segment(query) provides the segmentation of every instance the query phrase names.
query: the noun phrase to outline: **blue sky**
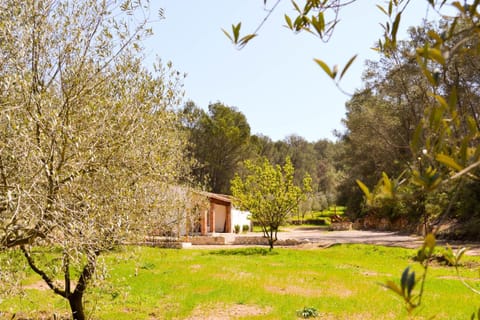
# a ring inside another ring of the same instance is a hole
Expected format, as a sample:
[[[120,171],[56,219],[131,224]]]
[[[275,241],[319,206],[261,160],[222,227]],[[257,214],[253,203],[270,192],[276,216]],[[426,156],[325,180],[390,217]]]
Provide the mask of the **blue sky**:
[[[284,13],[292,13],[291,2],[286,0],[282,1],[260,32],[258,37],[241,50],[237,50],[224,35],[220,28],[230,29],[232,23],[242,22],[242,33],[253,32],[266,15],[262,0],[152,0],[154,13],[161,7],[165,10],[166,19],[153,24],[154,36],[145,43],[147,60],[159,57],[164,61],[172,61],[176,69],[189,75],[184,81],[186,100],[192,100],[200,107],[207,109],[209,103],[218,101],[237,108],[246,116],[253,134],[263,134],[275,140],[283,140],[287,135],[296,134],[310,141],[322,139],[334,139],[333,130],[344,130],[340,120],[345,116],[345,102],[350,98],[339,91],[334,84],[312,60],[319,57],[330,65],[344,65],[354,54],[358,54],[357,60],[342,81],[342,88],[351,93],[362,86],[361,78],[365,59],[378,59],[378,55],[370,49],[382,34],[379,22],[384,22],[384,16],[374,4],[381,1],[361,0],[342,12],[340,22],[331,41],[324,43],[309,34],[295,35],[284,26]],[[409,25],[418,24],[428,15],[426,1],[415,0],[404,16],[401,27],[401,36]],[[269,0],[266,5],[272,5],[277,1]]]

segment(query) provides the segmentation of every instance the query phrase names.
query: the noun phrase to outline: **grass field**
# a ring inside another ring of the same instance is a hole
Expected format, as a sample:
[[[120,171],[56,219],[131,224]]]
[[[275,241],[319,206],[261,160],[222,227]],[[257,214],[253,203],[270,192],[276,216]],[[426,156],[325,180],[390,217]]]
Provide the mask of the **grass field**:
[[[101,285],[90,290],[86,298],[86,308],[90,313],[92,319],[251,319],[297,319],[296,311],[306,307],[314,307],[319,311],[319,319],[408,319],[401,300],[380,285],[387,280],[398,280],[403,269],[410,265],[420,272],[411,258],[416,251],[405,249],[363,245],[340,245],[324,249],[275,249],[272,254],[262,248],[254,248],[215,250],[173,250],[142,247],[125,247],[104,256],[104,262],[110,269],[106,281],[100,281]],[[423,305],[415,314],[417,319],[469,319],[474,309],[480,307],[480,297],[470,292],[454,277],[454,269],[442,266],[434,266],[429,275]],[[25,317],[51,319],[53,314],[68,315],[68,306],[64,301],[40,286],[40,278],[30,274],[24,282],[25,294],[7,298],[0,303],[0,309],[5,318],[17,313]],[[462,272],[473,281],[474,286],[479,287],[478,270],[480,258],[467,258]]]

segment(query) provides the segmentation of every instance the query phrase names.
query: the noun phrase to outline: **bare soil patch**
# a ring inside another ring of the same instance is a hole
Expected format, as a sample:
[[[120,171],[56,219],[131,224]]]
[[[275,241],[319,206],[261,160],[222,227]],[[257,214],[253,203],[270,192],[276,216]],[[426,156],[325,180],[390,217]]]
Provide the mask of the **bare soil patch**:
[[[327,320],[357,320],[372,319],[374,318],[372,314],[361,313],[344,315],[339,315],[328,313],[320,313],[318,317],[317,316],[318,319]],[[375,319],[380,320],[395,319],[396,315],[392,313],[393,314],[386,314],[384,315],[380,318],[376,317],[375,316]]]
[[[295,295],[299,296],[312,297],[333,296],[341,298],[346,298],[352,295],[352,291],[346,288],[342,288],[338,286],[334,287],[330,286],[321,288],[307,288],[299,286],[289,285],[284,287],[272,286],[266,286],[265,289],[270,292],[279,294],[284,295]]]
[[[259,306],[255,305],[233,304],[226,305],[222,304],[212,305],[208,304],[199,306],[193,311],[190,317],[183,319],[184,320],[224,320],[237,319],[242,317],[253,316],[259,316],[268,314],[271,311],[270,308],[263,308]]]
[[[41,280],[31,284],[25,285],[22,286],[23,289],[32,289],[42,291],[47,291],[51,290],[50,288],[45,281]],[[55,282],[54,280],[55,287],[56,286],[63,289],[64,287],[64,282],[62,281],[56,280]],[[71,284],[72,288],[75,288],[76,284],[76,282],[74,282]]]

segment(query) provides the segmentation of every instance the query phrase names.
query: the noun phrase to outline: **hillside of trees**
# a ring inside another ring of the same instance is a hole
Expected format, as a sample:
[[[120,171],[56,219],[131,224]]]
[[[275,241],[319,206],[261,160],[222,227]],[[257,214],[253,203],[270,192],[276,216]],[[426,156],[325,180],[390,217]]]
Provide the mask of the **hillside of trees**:
[[[387,220],[386,228],[417,230],[419,223],[432,227],[452,221],[457,226],[449,235],[456,237],[478,238],[477,230],[480,226],[480,182],[478,178],[478,169],[472,171],[470,177],[452,185],[446,183],[430,192],[409,177],[416,172],[426,171],[435,161],[434,151],[461,148],[468,149],[468,154],[478,152],[478,131],[480,127],[480,80],[479,76],[480,62],[478,55],[467,50],[446,61],[442,69],[435,69],[430,78],[424,76],[424,71],[413,54],[417,48],[432,44],[431,34],[442,34],[446,20],[437,24],[427,23],[422,26],[409,28],[409,39],[397,42],[398,49],[378,61],[368,61],[363,77],[364,85],[347,102],[343,128],[337,132],[337,142],[321,139],[312,143],[297,135],[291,135],[280,141],[274,141],[265,135],[252,135],[246,117],[235,107],[219,102],[210,105],[207,112],[193,102],[187,102],[180,111],[183,125],[189,136],[189,153],[195,164],[193,171],[196,182],[208,190],[219,193],[230,194],[230,181],[236,173],[242,172],[242,164],[245,160],[258,161],[265,158],[274,164],[281,164],[289,156],[295,168],[295,177],[297,185],[306,172],[312,177],[313,192],[302,206],[302,210],[320,210],[334,204],[347,206],[347,212],[352,220],[369,218],[375,221]],[[458,107],[453,116],[459,119],[441,119],[439,111],[432,113],[437,98],[431,94],[432,88],[440,94],[450,94],[454,89]],[[449,47],[477,45],[478,39],[471,39],[466,23],[459,23],[457,34],[449,39]],[[392,199],[381,194],[382,177],[395,177],[397,195]],[[366,206],[364,193],[356,182],[357,179],[377,192],[375,201]],[[455,131],[441,132],[440,121],[456,121]],[[436,175],[448,175],[448,170],[439,169]],[[431,120],[425,124],[425,117]]]

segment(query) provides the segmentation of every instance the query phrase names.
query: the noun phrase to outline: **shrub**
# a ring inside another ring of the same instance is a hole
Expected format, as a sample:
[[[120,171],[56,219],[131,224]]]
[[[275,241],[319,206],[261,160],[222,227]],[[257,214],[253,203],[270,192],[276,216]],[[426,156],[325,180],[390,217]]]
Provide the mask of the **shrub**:
[[[235,226],[234,224],[234,230],[237,235],[240,231],[240,225],[236,224]]]
[[[310,318],[316,318],[318,315],[316,308],[312,307],[305,307],[302,309],[297,311],[297,316],[305,319]]]
[[[242,227],[242,232],[248,232],[250,228],[250,226],[246,224],[245,223]]]

